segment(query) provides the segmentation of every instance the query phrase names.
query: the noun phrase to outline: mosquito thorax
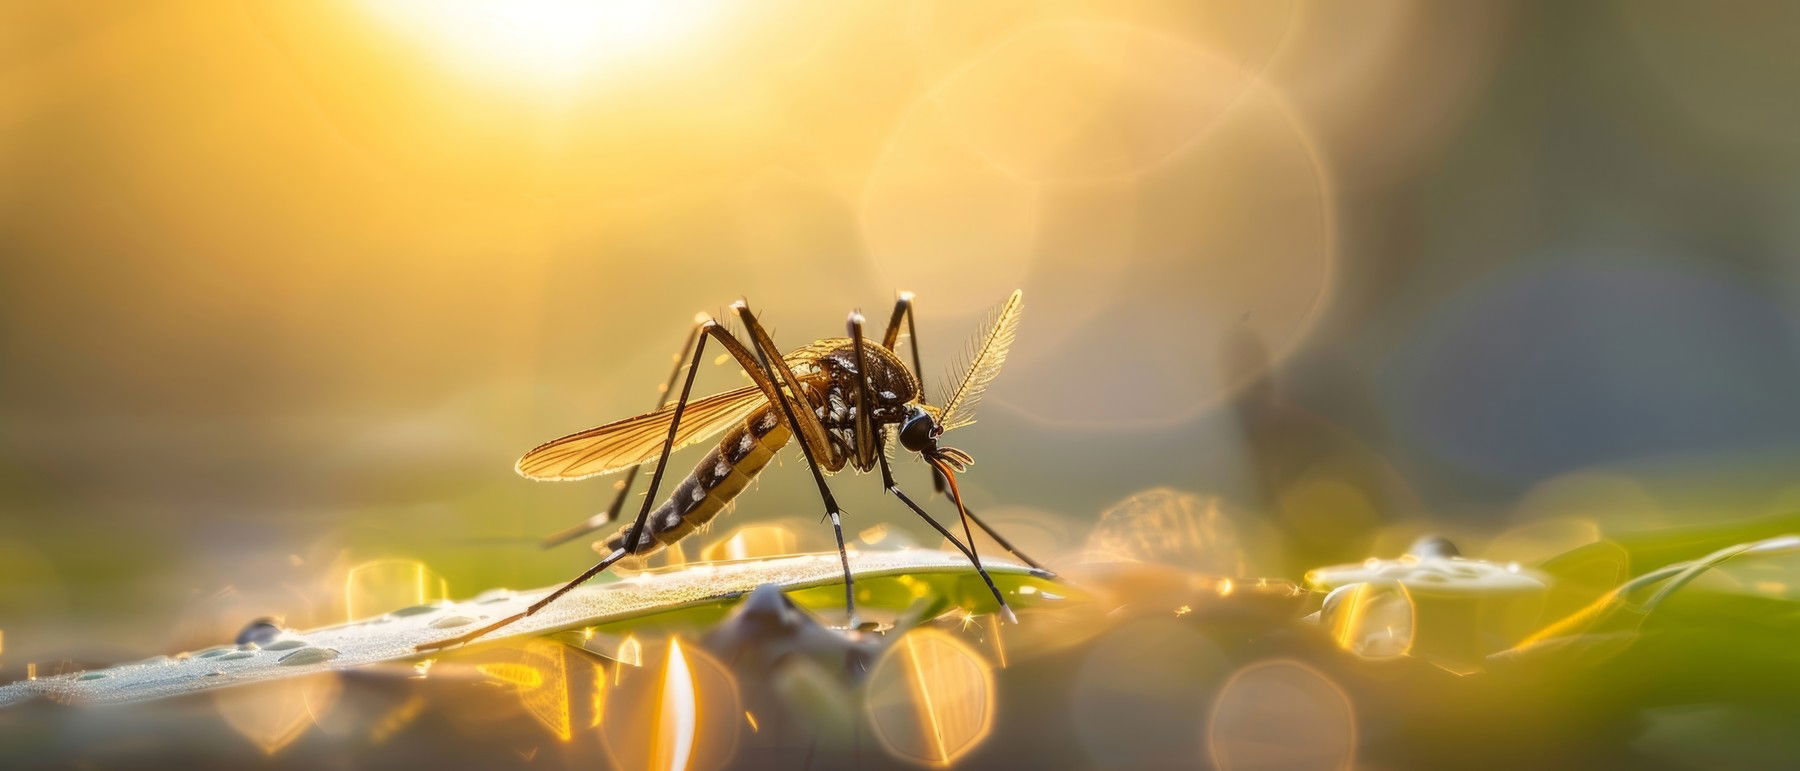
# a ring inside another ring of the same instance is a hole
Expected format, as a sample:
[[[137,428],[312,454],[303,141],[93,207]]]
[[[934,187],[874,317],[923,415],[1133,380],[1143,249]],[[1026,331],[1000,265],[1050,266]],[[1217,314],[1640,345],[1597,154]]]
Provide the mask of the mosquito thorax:
[[[917,392],[917,381],[898,357],[877,343],[864,341],[863,355],[869,366],[868,386],[874,406],[873,416],[877,424],[900,423],[906,416],[904,406],[913,400]],[[855,402],[859,377],[855,347],[849,343],[819,358],[819,365],[829,378],[830,401],[841,401],[845,406]],[[828,415],[835,411],[835,404],[826,406]]]

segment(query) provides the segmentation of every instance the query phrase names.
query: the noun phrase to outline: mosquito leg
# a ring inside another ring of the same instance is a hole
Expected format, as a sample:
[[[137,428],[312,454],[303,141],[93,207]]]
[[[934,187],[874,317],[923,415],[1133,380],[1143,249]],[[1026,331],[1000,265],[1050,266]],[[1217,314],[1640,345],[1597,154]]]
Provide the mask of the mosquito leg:
[[[969,509],[965,506],[961,511],[981,529],[996,541],[995,542],[1008,552],[1034,568],[1048,572],[1053,572],[1040,563],[1024,553],[1014,546],[996,530],[979,518],[974,511]]]
[[[610,505],[603,511],[576,525],[546,537],[542,543],[542,548],[551,548],[593,532],[616,520],[628,496],[636,477],[641,469],[641,465],[630,468],[618,485],[616,493]],[[689,352],[699,339],[701,332],[699,326],[695,326],[689,333],[675,359],[673,367],[666,381],[659,390],[655,409],[660,410],[664,407],[682,372],[683,363],[689,358]]]
[[[882,437],[871,428],[871,441],[875,443],[875,454],[882,470],[884,489],[893,494],[942,534],[969,559],[992,593],[1008,619],[1016,623],[1016,616],[986,570],[981,564],[965,519],[963,523],[968,544],[963,543],[905,495],[894,481],[885,451],[881,447]],[[868,375],[869,370],[863,343],[863,318],[860,313],[851,313],[847,323],[848,332],[854,346],[859,375],[857,379],[859,418],[867,411],[860,406],[872,404]],[[859,419],[855,424],[859,432],[864,430],[865,422]],[[905,310],[902,305],[895,310],[896,319]],[[901,302],[906,303],[911,297],[903,294]],[[894,324],[890,321],[889,332],[894,333]]]
[[[900,323],[904,317],[913,363],[913,373],[919,382],[918,400],[922,404],[927,403],[924,387],[924,375],[914,320],[913,300],[915,296],[910,292],[900,292],[884,333],[883,344],[888,350],[893,351],[897,345],[900,332]]]
[[[806,429],[816,427],[821,438],[826,436],[815,415],[808,408],[801,411],[807,423],[802,423],[789,399],[777,399],[790,426],[800,440],[801,449],[817,486],[825,509],[832,524],[843,570],[848,628],[856,628],[856,620],[853,577],[847,554],[841,521],[841,510],[827,484],[815,455],[814,442],[808,440]],[[807,404],[799,379],[788,366],[746,303],[740,301],[733,306],[745,324],[753,345],[764,353],[763,364],[773,370],[768,373],[770,378],[786,384],[794,393],[795,400],[803,405]],[[830,445],[821,440],[818,445],[822,452]]]
[[[918,400],[922,404],[927,403],[924,387],[924,375],[915,323],[914,293],[903,291],[899,294],[884,333],[883,343],[891,352],[898,343],[901,322],[904,321],[912,356],[914,373],[919,382]],[[1048,571],[1043,565],[1022,552],[965,506],[962,511],[1005,550],[1035,568]],[[934,490],[940,494],[947,492],[947,481],[939,470],[934,466],[932,472]]]
[[[798,437],[806,442],[815,458],[831,451],[828,434],[818,416],[814,414],[801,381],[787,364],[780,351],[743,300],[733,303],[733,309],[744,322],[752,346],[756,349],[759,362],[752,362],[746,355],[739,358],[746,368],[757,367],[753,377],[773,381],[776,391],[785,386],[793,403],[802,408],[792,415],[799,423],[793,427]],[[772,392],[770,396],[772,401],[781,401]],[[764,390],[768,393],[769,387],[764,385]]]
[[[618,549],[577,577],[550,594],[534,603],[525,610],[504,618],[461,636],[444,640],[417,645],[414,650],[423,652],[442,649],[471,642],[508,625],[536,613],[551,602],[589,580],[628,555],[623,549]]]
[[[914,374],[919,386],[917,397],[920,404],[928,404],[925,389],[925,377],[915,324],[914,294],[903,290],[898,296],[884,332],[883,345],[892,352],[897,348],[903,320],[908,335]],[[933,466],[932,473],[934,491],[940,495],[948,490],[947,479]]]
[[[976,554],[949,530],[936,520],[901,490],[893,478],[885,452],[879,452],[877,456],[882,470],[884,489],[895,496],[922,519],[930,525],[970,560],[996,600],[1000,608],[1010,622],[1017,622],[1016,616],[987,571],[981,565]]]
[[[690,397],[694,380],[704,353],[706,336],[724,334],[715,322],[709,318],[704,320],[696,327],[694,348],[688,372],[671,418],[670,427],[641,509],[625,543],[632,548],[642,544],[643,531],[658,488],[663,478],[681,420]],[[416,646],[416,650],[434,650],[472,641],[530,615],[534,614],[553,601],[592,578],[626,556],[628,552],[624,549],[618,549],[577,577],[519,613],[507,617],[469,633],[450,639]]]

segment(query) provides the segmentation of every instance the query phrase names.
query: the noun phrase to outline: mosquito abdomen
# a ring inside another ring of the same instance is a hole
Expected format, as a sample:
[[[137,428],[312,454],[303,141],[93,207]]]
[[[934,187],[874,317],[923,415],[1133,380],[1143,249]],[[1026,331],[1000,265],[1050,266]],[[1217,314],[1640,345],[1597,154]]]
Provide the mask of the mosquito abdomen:
[[[778,407],[766,405],[747,417],[744,423],[726,432],[717,446],[711,449],[662,504],[650,513],[636,547],[627,551],[635,556],[645,556],[684,537],[707,524],[763,470],[774,456],[791,438],[791,432],[777,414]],[[628,522],[614,535],[595,545],[597,551],[605,555],[624,548],[634,522]]]

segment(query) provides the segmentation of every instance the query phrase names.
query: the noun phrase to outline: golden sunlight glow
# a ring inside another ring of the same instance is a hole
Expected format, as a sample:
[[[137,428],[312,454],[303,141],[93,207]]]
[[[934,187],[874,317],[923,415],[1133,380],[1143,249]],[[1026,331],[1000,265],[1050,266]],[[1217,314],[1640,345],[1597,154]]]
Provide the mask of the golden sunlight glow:
[[[403,33],[414,35],[453,66],[514,85],[521,83],[555,86],[570,85],[608,63],[641,56],[690,34],[719,4],[718,0],[368,0],[366,5],[374,15]]]

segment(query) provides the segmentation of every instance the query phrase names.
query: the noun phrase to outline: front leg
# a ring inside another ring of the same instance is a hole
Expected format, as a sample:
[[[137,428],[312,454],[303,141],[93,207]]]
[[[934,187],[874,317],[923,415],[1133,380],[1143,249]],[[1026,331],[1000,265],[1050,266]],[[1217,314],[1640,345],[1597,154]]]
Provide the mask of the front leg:
[[[797,412],[788,398],[777,399],[791,429],[799,439],[801,449],[819,491],[827,516],[831,521],[843,571],[848,629],[857,627],[853,575],[849,565],[841,521],[841,510],[824,478],[817,455],[823,453],[832,454],[836,452],[831,446],[828,433],[810,408],[801,383],[745,302],[740,301],[733,306],[745,324],[751,340],[763,357],[763,364],[770,379],[787,385],[803,408]]]
[[[992,593],[1008,620],[1017,623],[1016,616],[986,570],[981,564],[966,519],[962,522],[968,542],[966,546],[902,492],[893,478],[886,453],[882,447],[884,436],[876,427],[864,428],[864,421],[859,420],[856,424],[858,432],[867,430],[882,472],[884,489],[893,494],[936,529],[968,558]],[[868,368],[864,350],[862,333],[864,320],[860,313],[852,313],[848,321],[848,331],[854,345],[858,368],[858,404],[871,404]],[[859,418],[868,411],[859,410]],[[896,319],[901,311],[896,310]],[[890,334],[894,327],[890,323]]]

